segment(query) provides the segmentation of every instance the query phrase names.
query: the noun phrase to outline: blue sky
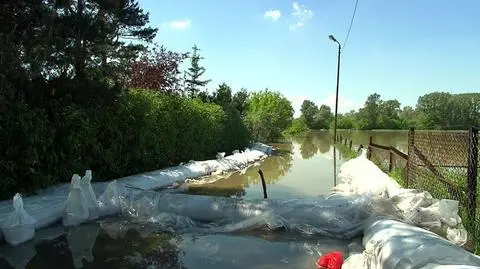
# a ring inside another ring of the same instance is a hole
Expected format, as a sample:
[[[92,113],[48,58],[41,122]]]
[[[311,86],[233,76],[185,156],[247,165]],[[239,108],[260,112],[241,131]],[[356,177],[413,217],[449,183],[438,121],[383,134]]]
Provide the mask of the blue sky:
[[[182,0],[140,0],[141,7],[150,13],[151,25],[160,28],[155,41],[174,51],[188,51],[196,43],[205,59],[202,64],[208,69],[204,77],[213,80],[208,86],[211,90],[224,81],[236,91],[242,87],[252,90],[261,90],[267,87],[280,92],[291,100],[297,111],[304,98],[333,106],[336,81],[336,67],[337,45],[327,39],[331,33],[343,44],[355,4],[355,0]],[[397,98],[404,105],[415,105],[419,96],[432,91],[441,90],[454,93],[480,91],[480,5],[479,0],[359,0],[355,19],[348,42],[342,54],[339,111],[343,112],[361,107],[369,94],[377,91],[384,99]]]

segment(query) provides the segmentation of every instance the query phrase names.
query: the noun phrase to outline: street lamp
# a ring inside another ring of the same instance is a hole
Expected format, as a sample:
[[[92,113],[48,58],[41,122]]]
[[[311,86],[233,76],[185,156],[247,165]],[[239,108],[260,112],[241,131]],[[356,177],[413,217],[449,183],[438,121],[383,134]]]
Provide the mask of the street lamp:
[[[337,77],[336,92],[335,105],[334,126],[334,140],[333,153],[334,165],[334,186],[338,185],[337,184],[336,177],[336,148],[335,144],[337,139],[337,122],[338,106],[338,102],[339,82],[340,62],[341,46],[341,44],[337,41],[333,35],[329,35],[329,39],[338,44],[338,52],[337,73]]]
[[[334,124],[334,143],[336,142],[337,136],[336,137],[337,131],[337,122],[338,104],[338,100],[339,84],[339,80],[340,64],[341,44],[337,41],[333,35],[329,35],[329,39],[338,44],[338,53],[337,72],[337,77],[336,92],[335,105]]]

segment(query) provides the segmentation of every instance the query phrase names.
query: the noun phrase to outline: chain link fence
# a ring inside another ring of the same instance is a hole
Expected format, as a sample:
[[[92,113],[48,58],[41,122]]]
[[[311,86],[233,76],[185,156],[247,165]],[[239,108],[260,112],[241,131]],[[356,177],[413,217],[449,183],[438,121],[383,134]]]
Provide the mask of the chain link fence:
[[[430,192],[433,197],[440,199],[451,199],[459,201],[459,213],[462,218],[464,225],[476,246],[469,246],[480,251],[480,200],[478,196],[480,189],[478,169],[479,165],[478,160],[479,153],[478,140],[478,129],[472,127],[469,131],[416,131],[412,128],[408,134],[408,155],[400,152],[396,148],[374,144],[370,138],[368,157],[384,171],[389,173],[405,187],[419,189]]]
[[[408,155],[402,152],[394,147],[389,147],[382,145],[374,144],[371,138],[368,147],[368,158],[377,165],[380,169],[389,174],[398,181],[401,185],[406,186],[407,173]]]

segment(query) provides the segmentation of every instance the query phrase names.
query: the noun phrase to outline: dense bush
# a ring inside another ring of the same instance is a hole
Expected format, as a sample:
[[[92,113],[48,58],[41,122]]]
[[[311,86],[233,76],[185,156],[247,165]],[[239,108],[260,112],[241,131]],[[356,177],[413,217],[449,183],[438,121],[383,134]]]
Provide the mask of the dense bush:
[[[275,92],[267,90],[252,93],[248,103],[249,105],[246,113],[245,120],[250,131],[253,137],[261,141],[270,142],[281,138],[282,132],[292,124],[294,110],[289,100],[278,92]]]
[[[307,134],[310,130],[305,119],[306,118],[301,117],[293,120],[291,126],[286,129],[283,133],[286,136],[303,136]]]
[[[26,104],[2,101],[0,115],[0,149],[4,154],[0,164],[0,173],[3,177],[0,183],[0,197],[6,198],[19,191],[30,193],[40,188],[56,183],[69,181],[72,173],[81,173],[88,168],[92,169],[96,177],[105,180],[156,169],[192,159],[212,158],[218,151],[241,149],[248,145],[249,134],[236,110],[226,108],[213,104],[207,104],[195,99],[189,99],[141,90],[130,90],[119,95],[116,101],[110,105],[93,108],[82,108],[76,105],[62,106],[52,101],[48,110],[30,108]]]

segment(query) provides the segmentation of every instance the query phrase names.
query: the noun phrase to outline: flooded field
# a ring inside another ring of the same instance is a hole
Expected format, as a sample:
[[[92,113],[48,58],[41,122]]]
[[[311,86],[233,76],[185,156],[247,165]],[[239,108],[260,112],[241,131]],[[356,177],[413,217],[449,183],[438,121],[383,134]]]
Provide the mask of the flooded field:
[[[111,217],[70,229],[64,232],[61,227],[51,229],[38,233],[36,240],[17,248],[2,246],[0,253],[0,268],[240,268],[315,268],[314,263],[320,253],[332,250],[343,250],[346,254],[357,251],[361,251],[359,239],[348,242],[334,239],[307,236],[295,233],[263,231],[247,232],[228,234],[215,234],[158,232],[154,226],[131,223],[124,219],[116,217]],[[327,132],[314,132],[305,137],[274,145],[279,149],[278,153],[266,159],[257,166],[225,176],[214,176],[202,179],[210,183],[199,185],[191,185],[188,192],[194,194],[236,197],[247,199],[258,199],[263,197],[262,188],[258,170],[262,170],[265,176],[269,199],[300,198],[314,198],[328,193],[334,185],[333,153],[332,134]],[[357,148],[360,143],[366,145],[371,134],[376,144],[391,145],[406,151],[407,139],[406,132],[351,132],[342,135],[353,140],[353,148]],[[337,167],[345,161],[342,155],[336,150]]]

